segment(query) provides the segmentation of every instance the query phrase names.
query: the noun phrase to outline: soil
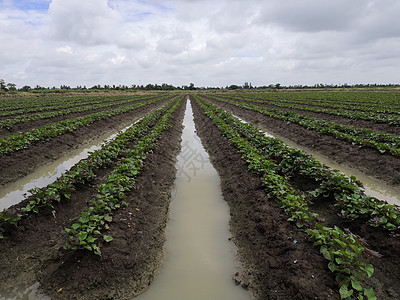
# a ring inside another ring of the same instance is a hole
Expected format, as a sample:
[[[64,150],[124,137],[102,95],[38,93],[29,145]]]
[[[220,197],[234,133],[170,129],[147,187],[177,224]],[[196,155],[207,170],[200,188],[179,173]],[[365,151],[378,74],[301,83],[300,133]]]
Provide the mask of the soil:
[[[63,229],[71,225],[80,215],[81,211],[87,209],[87,201],[93,195],[96,184],[101,182],[108,171],[107,168],[98,172],[96,181],[89,185],[81,186],[72,195],[70,201],[64,201],[55,207],[57,218],[53,217],[50,211],[22,220],[18,230],[11,231],[6,238],[0,240],[0,290],[4,291],[23,284],[39,281],[41,291],[53,299],[128,299],[144,291],[149,285],[158,272],[163,262],[163,246],[165,238],[165,228],[168,217],[168,209],[176,171],[176,158],[179,153],[183,119],[185,106],[184,101],[174,114],[173,127],[164,132],[154,152],[147,157],[142,173],[137,179],[135,188],[125,200],[129,205],[125,208],[114,211],[108,234],[115,239],[102,247],[102,257],[95,255],[88,251],[80,251],[74,252],[63,250],[66,239]]]
[[[352,119],[341,116],[332,115],[327,113],[312,112],[299,109],[285,108],[269,104],[252,103],[253,104],[266,107],[284,110],[287,111],[294,112],[298,114],[308,115],[317,119],[328,121],[332,121],[346,126],[354,126],[362,129],[367,128],[365,129],[370,129],[377,132],[386,133],[397,136],[400,136],[400,126],[391,125],[386,123],[377,123],[369,121],[363,120]],[[321,108],[325,108],[324,106],[320,106]]]
[[[100,108],[86,111],[68,114],[51,118],[42,119],[34,121],[20,123],[13,126],[9,129],[4,128],[0,128],[0,137],[4,137],[12,135],[19,132],[23,132],[37,128],[42,127],[49,123],[54,123],[73,118],[77,118],[91,114],[110,110],[111,109],[116,109],[127,106],[139,103],[142,103],[150,99],[145,100],[133,100],[132,102],[121,104],[114,104],[107,107]],[[110,101],[109,104],[114,102],[116,101]]]
[[[8,183],[13,182],[29,174],[39,167],[47,164],[64,156],[72,150],[81,148],[92,141],[116,132],[131,124],[138,119],[153,110],[165,104],[167,100],[163,100],[120,115],[114,116],[105,120],[101,120],[80,129],[72,133],[67,133],[57,137],[53,138],[48,141],[39,143],[26,149],[14,152],[7,155],[0,156],[0,188],[5,186]]]
[[[195,105],[195,120],[198,133],[211,157],[211,161],[220,173],[224,195],[231,207],[231,225],[235,239],[248,274],[244,274],[245,282],[249,281],[252,288],[259,299],[317,299],[327,299],[327,296],[338,297],[333,274],[326,270],[327,261],[321,258],[319,252],[313,252],[314,246],[305,240],[304,235],[297,228],[286,221],[287,216],[283,215],[274,199],[268,199],[262,189],[258,178],[250,176],[245,163],[241,162],[238,153],[219,132],[209,119],[202,115],[199,107]],[[399,232],[393,233],[369,226],[366,219],[359,219],[352,221],[344,220],[338,216],[340,210],[334,206],[335,202],[334,197],[327,199],[318,199],[310,206],[310,210],[317,213],[324,219],[327,226],[337,226],[345,230],[349,230],[365,241],[369,248],[379,253],[382,257],[369,257],[365,260],[374,266],[374,274],[367,284],[374,289],[378,299],[400,299],[400,276],[398,269],[400,262],[400,237]],[[314,180],[293,175],[291,182],[295,187],[304,192],[316,188]],[[287,260],[278,262],[279,267],[270,269],[278,255],[282,259]],[[282,294],[275,298],[271,297],[272,290]],[[290,265],[290,259],[297,259],[296,265]],[[298,242],[294,246],[288,243],[294,239]],[[311,290],[317,281],[316,291]],[[281,281],[281,286],[275,283]],[[285,236],[289,238],[285,243]],[[300,249],[300,253],[293,252]],[[294,278],[289,275],[296,274]],[[290,287],[295,287],[291,292]],[[313,274],[313,280],[309,279]],[[299,295],[299,291],[305,293]]]
[[[261,185],[260,179],[249,172],[246,164],[240,157],[237,149],[231,146],[228,141],[205,115],[196,103],[192,101],[197,134],[199,135],[213,165],[219,173],[224,198],[230,206],[231,216],[230,224],[235,243],[238,247],[239,256],[245,271],[237,275],[237,282],[250,289],[257,299],[338,299],[338,287],[331,273],[328,269],[326,261],[319,252],[292,223],[287,222],[287,217],[274,199],[268,199]]]
[[[129,299],[146,290],[162,266],[164,254],[165,228],[168,218],[168,209],[176,173],[175,162],[179,153],[185,102],[174,114],[173,127],[163,133],[156,150],[146,158],[144,169],[137,180],[135,189],[125,200],[130,206],[114,211],[109,233],[115,240],[104,245],[101,258],[87,251],[74,252],[63,250],[65,239],[64,228],[70,226],[83,210],[87,209],[87,202],[94,194],[96,187],[110,171],[106,168],[98,170],[96,180],[89,185],[79,186],[68,201],[64,201],[55,207],[56,219],[50,211],[22,220],[18,229],[9,232],[5,239],[0,240],[0,290],[9,290],[26,284],[40,282],[40,291],[54,299]],[[230,208],[231,219],[230,224],[233,240],[237,246],[243,270],[234,276],[235,282],[251,290],[256,299],[339,299],[338,285],[324,258],[319,251],[294,224],[290,223],[275,199],[268,198],[261,185],[260,178],[249,172],[246,164],[240,157],[238,150],[232,146],[196,103],[192,101],[196,129],[213,165],[219,173],[223,195]],[[107,131],[115,131],[163,103],[160,102],[125,115],[98,122],[73,134],[60,137],[5,157],[0,157],[0,184],[13,181],[40,166],[79,146],[86,141],[101,136]],[[400,299],[400,276],[396,268],[400,265],[399,238],[366,225],[365,220],[347,222],[339,218],[332,199],[315,202],[310,208],[325,218],[327,224],[349,229],[366,240],[372,249],[382,254],[382,258],[369,258],[375,267],[372,284],[379,299]],[[288,132],[292,139],[318,145],[325,151],[333,151],[327,146],[320,146],[326,142],[334,148],[337,159],[350,163],[346,157],[354,154],[341,152],[356,151],[351,147],[335,143],[329,139],[300,129],[292,124],[281,123],[256,113],[217,103],[242,118],[247,119],[264,129],[272,128],[281,133]],[[298,178],[295,184],[298,188],[312,189],[314,185],[305,178]],[[399,164],[397,160],[392,170],[387,169],[389,177],[397,177],[393,184],[399,184]],[[367,169],[375,167],[374,162],[363,161]],[[377,159],[368,152],[364,159]],[[360,148],[359,152],[370,149]],[[379,175],[380,166],[375,171]]]
[[[259,128],[272,134],[283,137],[324,156],[328,157],[335,162],[358,170],[371,177],[382,181],[396,188],[400,189],[400,158],[387,154],[383,154],[374,149],[350,144],[344,141],[339,140],[332,136],[320,134],[315,131],[307,129],[299,125],[272,118],[257,112],[237,107],[233,105],[209,99],[209,101],[251,123]]]

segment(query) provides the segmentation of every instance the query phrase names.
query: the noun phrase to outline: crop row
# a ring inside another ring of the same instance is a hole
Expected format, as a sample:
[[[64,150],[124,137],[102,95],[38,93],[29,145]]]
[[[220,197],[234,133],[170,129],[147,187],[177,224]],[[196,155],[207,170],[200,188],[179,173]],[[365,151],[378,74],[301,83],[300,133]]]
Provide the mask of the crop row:
[[[147,135],[151,135],[152,129],[156,124],[167,112],[171,107],[176,106],[177,100],[168,103],[161,108],[154,111],[139,121],[132,125],[129,129],[124,132],[119,134],[116,138],[104,144],[101,149],[95,151],[89,155],[89,157],[79,162],[55,181],[44,188],[35,188],[29,191],[31,194],[29,203],[24,208],[18,209],[13,208],[4,210],[0,215],[0,238],[1,236],[1,231],[6,231],[15,227],[21,219],[28,216],[33,213],[38,214],[42,208],[48,208],[53,209],[53,215],[55,216],[54,204],[66,199],[70,199],[71,193],[75,191],[78,185],[90,183],[96,176],[96,170],[109,165],[114,165],[119,161],[121,165],[129,160],[132,152],[132,148],[140,144],[141,139],[147,139]]]
[[[342,92],[312,91],[314,92],[307,92],[287,93],[283,92],[273,93],[242,93],[246,96],[271,103],[279,102],[280,103],[288,103],[303,104],[331,108],[366,111],[382,113],[400,114],[400,109],[399,102],[400,98],[400,94],[392,92]]]
[[[266,116],[297,124],[310,130],[314,130],[322,134],[331,135],[338,139],[343,140],[352,144],[367,147],[373,148],[382,153],[388,153],[394,156],[400,156],[400,137],[390,135],[385,133],[381,133],[368,129],[359,129],[354,126],[348,126],[339,124],[331,121],[319,120],[307,115],[298,114],[294,112],[283,111],[279,109],[268,108],[236,101],[229,100],[215,96],[211,96],[212,99],[223,102],[242,108],[258,112]]]
[[[14,125],[22,123],[30,122],[38,120],[53,118],[60,116],[69,115],[69,114],[78,113],[109,107],[119,105],[121,105],[141,100],[145,97],[138,98],[140,97],[132,98],[133,97],[126,99],[112,102],[108,101],[106,103],[94,104],[82,106],[72,107],[74,108],[61,109],[54,111],[34,114],[26,115],[27,114],[22,115],[12,118],[5,119],[0,121],[0,128],[11,129]]]
[[[109,118],[112,116],[119,115],[138,108],[143,107],[152,103],[165,99],[164,97],[159,97],[148,101],[105,111],[94,113],[86,116],[65,120],[55,123],[46,124],[44,127],[33,129],[29,131],[15,134],[6,137],[0,138],[0,156],[16,151],[27,148],[31,145],[39,142],[46,141],[52,138],[69,132],[73,132],[82,127],[87,126],[97,121]]]
[[[336,279],[340,286],[340,292],[342,299],[353,297],[357,299],[364,299],[363,295],[368,299],[375,299],[374,291],[361,286],[360,280],[373,274],[373,266],[364,262],[363,254],[368,253],[375,254],[366,248],[366,246],[358,236],[337,227],[328,227],[323,225],[318,214],[311,212],[308,206],[308,198],[306,194],[292,187],[289,178],[281,171],[289,161],[280,165],[267,157],[265,153],[273,153],[280,147],[287,157],[291,150],[278,140],[266,137],[250,124],[244,124],[225,111],[196,96],[196,100],[203,109],[207,115],[235,147],[239,149],[242,159],[248,163],[248,168],[262,178],[263,185],[268,195],[278,200],[280,205],[289,216],[289,221],[295,222],[298,227],[303,229],[310,239],[314,240],[316,245],[320,246],[320,252],[329,261],[328,266],[330,270],[336,274]],[[298,159],[294,157],[289,159],[295,163]],[[352,180],[348,179],[348,184],[352,184]],[[292,150],[297,153],[300,151]]]
[[[341,209],[341,216],[348,219],[353,220],[359,218],[366,219],[371,226],[384,228],[390,230],[400,230],[400,212],[397,206],[391,205],[374,197],[365,195],[362,189],[361,184],[354,176],[349,178],[342,173],[336,170],[332,170],[319,162],[303,151],[288,147],[278,139],[267,137],[252,125],[244,125],[234,117],[229,117],[229,113],[224,119],[231,127],[235,129],[252,142],[252,144],[263,152],[264,157],[276,163],[275,169],[289,178],[293,176],[300,176],[309,180],[318,186],[316,189],[308,193],[310,199],[325,199],[333,198],[336,202],[336,206]]]
[[[108,223],[112,221],[112,211],[121,207],[121,205],[128,205],[124,200],[135,185],[136,178],[139,176],[143,167],[143,163],[149,153],[153,152],[156,147],[158,141],[164,131],[171,127],[170,119],[173,112],[180,106],[181,101],[175,101],[173,106],[167,111],[162,116],[158,123],[146,135],[139,139],[135,146],[126,150],[124,159],[120,160],[114,170],[103,183],[98,187],[96,195],[90,200],[89,207],[87,211],[82,212],[81,217],[71,227],[65,229],[69,239],[68,249],[76,250],[79,249],[86,249],[93,252],[98,255],[101,255],[101,246],[103,241],[108,242],[112,240],[112,236],[100,233],[109,228]]]
[[[302,111],[320,113],[343,117],[355,120],[363,120],[370,121],[376,123],[385,123],[396,126],[400,125],[400,118],[399,114],[390,115],[390,114],[377,113],[376,111],[356,111],[345,108],[341,105],[337,108],[318,107],[301,104],[288,103],[284,103],[277,101],[271,102],[267,102],[263,100],[259,100],[255,97],[248,97],[251,95],[241,95],[236,97],[229,96],[230,99],[235,98],[233,99],[249,102],[265,104],[270,104],[277,107],[293,109],[302,110]]]
[[[53,110],[78,106],[82,105],[103,103],[116,100],[117,99],[128,99],[132,97],[137,97],[136,95],[132,96],[132,95],[94,96],[90,95],[91,96],[56,96],[34,97],[35,98],[25,97],[1,98],[0,105],[0,116],[7,116],[9,115],[44,111],[49,110]]]

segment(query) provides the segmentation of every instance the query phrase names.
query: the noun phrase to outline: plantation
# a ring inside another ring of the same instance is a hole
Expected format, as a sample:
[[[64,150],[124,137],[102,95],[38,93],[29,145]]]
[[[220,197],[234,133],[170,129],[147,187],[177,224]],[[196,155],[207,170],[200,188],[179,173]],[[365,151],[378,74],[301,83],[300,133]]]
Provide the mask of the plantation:
[[[305,151],[289,147],[279,139],[268,137],[263,131],[271,132],[381,181],[400,191],[400,92],[309,91],[293,92],[192,92],[188,95],[178,92],[138,93],[112,95],[24,97],[0,99],[0,185],[4,187],[33,172],[39,167],[57,159],[107,132],[118,132],[117,136],[79,162],[46,187],[32,189],[23,201],[3,210],[0,214],[0,289],[10,294],[16,286],[29,286],[39,281],[41,293],[57,299],[130,299],[148,289],[162,267],[164,256],[165,231],[176,173],[176,158],[181,150],[182,123],[187,100],[191,103],[197,133],[220,177],[222,194],[230,209],[230,229],[242,268],[235,278],[236,283],[250,290],[256,299],[400,299],[400,210],[398,206],[366,194],[361,182],[354,176],[349,177],[322,164]]]

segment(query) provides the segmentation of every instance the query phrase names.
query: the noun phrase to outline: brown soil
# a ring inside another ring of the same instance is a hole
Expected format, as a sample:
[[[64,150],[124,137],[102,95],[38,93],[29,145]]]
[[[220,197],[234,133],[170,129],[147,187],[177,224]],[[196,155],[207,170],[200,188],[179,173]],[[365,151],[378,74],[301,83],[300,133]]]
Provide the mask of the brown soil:
[[[96,180],[89,185],[81,186],[72,194],[71,199],[56,206],[56,219],[50,211],[22,220],[18,230],[11,231],[5,239],[0,240],[0,291],[6,291],[28,283],[40,282],[42,291],[53,299],[128,299],[144,291],[159,271],[163,261],[163,247],[171,188],[174,182],[176,157],[179,152],[183,116],[185,107],[184,102],[174,115],[174,126],[163,134],[156,150],[148,156],[142,173],[136,181],[136,187],[126,200],[130,206],[114,212],[109,234],[114,237],[113,241],[102,248],[102,257],[97,256],[86,251],[73,252],[61,250],[66,240],[63,228],[70,226],[87,206],[87,201],[94,194],[96,186],[110,171],[106,168],[99,171]],[[229,205],[231,214],[230,226],[244,270],[233,278],[237,283],[251,290],[257,299],[339,299],[338,286],[323,257],[318,250],[294,224],[287,222],[287,216],[283,213],[275,199],[267,198],[259,178],[248,171],[247,165],[240,157],[238,152],[204,114],[200,107],[192,100],[196,130],[213,163],[219,174],[224,198]],[[337,217],[332,199],[314,203],[311,208],[326,219],[327,224],[346,228],[366,239],[372,249],[385,256],[380,259],[371,259],[375,267],[373,285],[379,299],[400,299],[400,277],[395,267],[400,265],[399,238],[389,237],[387,233],[367,226],[364,219],[348,223]],[[86,140],[102,135],[106,131],[113,131],[125,121],[131,122],[158,106],[154,104],[143,110],[138,110],[126,116],[125,120],[120,116],[70,135],[51,140],[47,146],[38,144],[38,149],[21,151],[7,157],[13,160],[6,171],[0,170],[0,182],[16,180],[20,168],[26,174],[55,157],[77,147]],[[259,114],[224,105],[226,109],[263,126],[275,125],[281,132],[290,131],[292,135],[301,134],[308,143],[314,143],[322,138],[299,130],[287,124],[279,124]],[[313,186],[304,177],[295,182],[300,187]],[[350,151],[346,147],[340,151]],[[5,161],[1,157],[0,164]]]
[[[204,144],[211,150],[211,159],[217,165],[223,165],[218,169],[223,180],[224,197],[231,205],[233,231],[246,266],[250,266],[250,281],[254,280],[254,285],[260,284],[259,278],[266,277],[264,282],[256,293],[262,299],[271,299],[264,294],[271,291],[271,287],[263,291],[274,280],[279,280],[279,272],[274,272],[272,280],[268,274],[268,266],[278,255],[269,248],[276,245],[277,236],[282,239],[282,236],[294,236],[294,233],[286,233],[282,228],[291,226],[283,224],[288,216],[281,216],[281,222],[273,216],[279,214],[279,209],[273,199],[267,199],[257,179],[248,178],[247,166],[243,163],[241,169],[237,164],[240,159],[237,151],[227,144],[227,140],[221,136],[214,136],[213,130],[218,131],[205,116],[196,116],[202,121],[197,121],[195,117],[198,132]],[[334,206],[334,198],[329,199],[316,199],[315,203],[310,206],[311,211],[316,212],[323,218],[328,226],[337,226],[343,229],[348,228],[352,232],[358,235],[367,243],[369,248],[384,256],[380,258],[370,256],[367,261],[373,264],[375,272],[368,284],[373,287],[379,299],[400,299],[400,276],[398,269],[400,262],[400,254],[398,250],[400,246],[400,237],[392,235],[387,231],[368,226],[366,218],[353,221],[344,220],[337,215],[341,211]],[[299,190],[305,192],[316,188],[314,180],[303,177],[299,178],[294,175],[291,181]],[[321,263],[315,256],[320,254],[312,253],[311,249],[302,249],[302,253],[306,253],[306,265]],[[330,287],[336,291],[328,276],[335,277],[328,271],[319,276],[325,279],[317,283],[318,287]],[[295,237],[297,241],[303,241],[305,247],[318,248],[306,243],[303,233],[294,228],[300,236]],[[295,281],[302,279],[296,278],[289,285],[301,290],[311,288],[301,286]],[[298,299],[311,299],[316,296],[320,299],[326,299],[326,295],[322,296],[311,294],[302,296]],[[315,275],[317,269],[321,272],[325,270],[324,266],[312,265],[310,271]],[[292,294],[282,295],[276,299],[296,299]],[[296,276],[309,276],[308,270],[303,269],[304,274]],[[246,223],[253,227],[246,233]],[[284,256],[276,246],[280,258]],[[293,250],[286,244],[288,253]],[[328,265],[324,258],[322,264]],[[258,271],[255,276],[253,267]],[[275,213],[271,208],[275,205]],[[282,271],[283,276],[289,276]],[[254,256],[253,261],[247,262]],[[200,109],[194,110],[199,113]],[[230,167],[233,170],[227,171]],[[270,256],[275,256],[272,260]]]
[[[294,112],[299,114],[308,115],[321,120],[331,121],[347,126],[354,126],[359,128],[364,129],[364,128],[373,130],[378,132],[392,134],[390,135],[400,136],[400,126],[396,126],[388,124],[382,123],[376,123],[369,121],[352,119],[340,116],[337,116],[325,113],[321,113],[306,111],[300,109],[284,108],[278,106],[267,104],[253,103],[253,104],[262,106],[267,107],[289,111]],[[320,107],[324,108],[323,106]]]
[[[148,98],[147,100],[133,101],[129,103],[113,105],[108,107],[102,108],[81,112],[64,115],[52,118],[48,118],[34,121],[16,124],[10,129],[0,128],[0,137],[4,137],[12,135],[19,132],[23,132],[37,128],[45,126],[46,124],[59,122],[68,119],[80,117],[99,112],[106,111],[113,109],[117,109],[126,106],[132,105],[132,104],[144,102],[149,100]]]
[[[352,145],[344,141],[339,140],[332,136],[320,134],[315,131],[307,129],[297,124],[289,123],[263,115],[257,112],[237,107],[229,104],[208,99],[213,103],[226,110],[253,124],[259,128],[270,133],[283,137],[324,156],[328,157],[337,163],[356,169],[372,177],[383,181],[397,188],[400,188],[400,158],[387,154],[382,154],[374,149]]]
[[[338,288],[325,260],[318,251],[293,224],[286,221],[288,217],[283,213],[274,199],[268,199],[263,189],[259,178],[248,172],[247,165],[240,157],[238,152],[203,113],[199,106],[192,101],[197,132],[210,157],[212,163],[219,173],[224,199],[229,203],[231,214],[231,219],[230,223],[235,242],[238,247],[239,255],[245,270],[237,279],[242,285],[251,289],[257,299],[338,299]]]
[[[88,144],[92,141],[118,131],[132,123],[138,119],[156,108],[165,104],[167,100],[163,100],[134,110],[121,115],[114,116],[108,119],[98,121],[86,127],[81,128],[73,133],[69,133],[53,138],[48,141],[39,143],[24,150],[17,151],[8,155],[0,156],[0,187],[4,186],[8,183],[13,182],[29,174],[39,167],[47,164],[62,157],[67,153],[75,149],[81,148]]]
[[[112,242],[103,246],[101,258],[87,251],[70,252],[61,249],[66,240],[63,229],[71,224],[79,216],[81,211],[87,209],[87,201],[93,194],[97,182],[101,182],[108,170],[100,171],[95,182],[89,185],[82,186],[72,194],[70,201],[65,201],[56,206],[56,219],[48,212],[22,220],[18,230],[11,231],[6,238],[0,241],[0,290],[6,290],[25,283],[40,281],[42,291],[53,299],[125,299],[130,298],[146,289],[161,267],[163,260],[163,245],[165,238],[165,226],[167,221],[170,192],[174,182],[176,170],[175,163],[180,147],[180,139],[185,106],[183,103],[174,114],[173,127],[162,134],[155,151],[146,160],[142,174],[138,177],[134,191],[125,200],[130,206],[114,211],[109,233],[114,238]]]
[[[350,229],[351,232],[358,235],[368,244],[368,248],[377,252],[383,257],[379,258],[370,256],[369,261],[374,267],[374,273],[371,282],[378,299],[400,299],[400,275],[398,268],[400,265],[400,253],[398,250],[400,247],[400,237],[391,236],[389,232],[385,230],[372,227],[367,224],[367,219],[359,219],[352,221],[343,219],[338,216],[340,210],[334,206],[335,203],[333,199],[315,201],[317,202],[310,206],[311,211],[316,212],[325,219],[325,224],[332,227],[337,226],[343,229]]]
[[[0,120],[8,119],[22,115],[26,115],[26,116],[44,113],[57,111],[61,109],[57,107],[56,109],[57,105],[48,105],[44,111],[30,112],[22,112],[17,109],[12,108],[7,111],[14,111],[15,114],[4,116],[0,116]],[[113,100],[111,100],[111,99],[106,102],[93,100],[93,102],[87,103],[82,102],[74,103],[73,108],[83,107],[85,106],[101,104],[109,103],[110,104],[114,103],[117,104],[121,100],[117,98]],[[16,114],[15,111],[18,110]],[[68,109],[66,108],[61,108],[64,109]]]

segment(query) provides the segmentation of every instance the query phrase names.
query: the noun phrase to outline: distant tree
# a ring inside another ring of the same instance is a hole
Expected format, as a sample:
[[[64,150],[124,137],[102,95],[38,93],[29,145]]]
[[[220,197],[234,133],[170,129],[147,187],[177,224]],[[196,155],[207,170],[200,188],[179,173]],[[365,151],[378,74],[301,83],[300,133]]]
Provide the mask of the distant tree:
[[[0,79],[0,90],[5,90],[6,88],[5,82],[4,79]]]
[[[237,85],[231,85],[227,88],[230,90],[234,90],[242,88],[241,87]]]
[[[31,87],[26,85],[22,87],[21,90],[21,91],[25,92],[29,92],[31,89]]]
[[[18,90],[16,88],[16,84],[11,83],[7,83],[7,85],[6,89],[9,91],[14,91]]]
[[[154,85],[152,84],[147,84],[145,87],[146,90],[154,90]]]

